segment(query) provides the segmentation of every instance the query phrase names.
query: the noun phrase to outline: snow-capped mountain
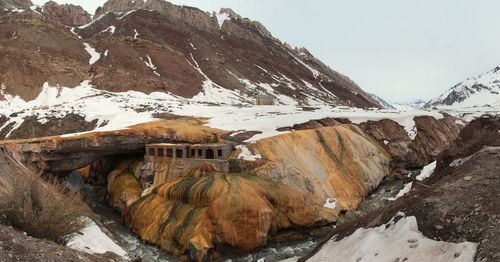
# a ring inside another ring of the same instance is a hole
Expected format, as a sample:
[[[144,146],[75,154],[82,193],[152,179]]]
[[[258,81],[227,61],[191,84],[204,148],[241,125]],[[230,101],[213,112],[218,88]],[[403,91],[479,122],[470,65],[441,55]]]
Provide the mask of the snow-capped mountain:
[[[477,107],[487,107],[500,108],[500,65],[491,70],[476,77],[469,78],[464,81],[459,83],[440,96],[428,102],[424,107],[428,108],[459,109]]]
[[[240,16],[230,9],[222,9],[217,13],[209,13],[192,7],[178,6],[163,0],[110,0],[98,9],[89,23],[90,15],[77,6],[48,3],[42,7],[34,7],[29,0],[0,0],[0,25],[0,60],[0,83],[4,94],[30,101],[38,97],[46,83],[51,86],[74,87],[85,81],[97,89],[114,92],[138,91],[148,94],[158,92],[211,104],[252,105],[261,103],[279,105],[316,106],[320,105],[362,107],[381,107],[378,103],[347,77],[331,69],[303,48],[293,48],[277,39],[260,23]]]
[[[393,105],[382,98],[372,93],[370,93],[368,94],[384,108],[387,109],[396,109]]]
[[[411,110],[420,109],[424,107],[426,103],[427,102],[421,99],[417,99],[417,100],[411,102],[401,103],[392,103],[393,107],[398,110],[404,111],[405,110]]]

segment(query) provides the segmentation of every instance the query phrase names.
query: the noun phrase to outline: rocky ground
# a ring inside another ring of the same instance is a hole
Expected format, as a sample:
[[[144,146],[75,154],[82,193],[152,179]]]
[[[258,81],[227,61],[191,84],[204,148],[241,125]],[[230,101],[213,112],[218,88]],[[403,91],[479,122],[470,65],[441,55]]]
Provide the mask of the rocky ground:
[[[80,252],[68,248],[57,244],[51,241],[34,238],[12,228],[0,224],[0,261],[48,261],[52,262],[81,261],[88,262],[93,261],[98,262],[102,262],[106,261],[110,262],[115,261],[122,261],[122,259],[110,254],[98,256]]]

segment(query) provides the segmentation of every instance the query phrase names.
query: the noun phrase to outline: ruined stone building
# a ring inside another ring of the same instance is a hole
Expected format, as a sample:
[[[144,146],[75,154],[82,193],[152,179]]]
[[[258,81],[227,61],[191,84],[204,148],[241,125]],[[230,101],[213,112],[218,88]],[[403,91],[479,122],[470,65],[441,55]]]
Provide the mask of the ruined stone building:
[[[145,164],[143,173],[150,177],[154,177],[154,185],[158,185],[163,183],[168,180],[181,176],[185,172],[189,172],[203,163],[208,163],[218,170],[226,173],[230,171],[229,161],[229,157],[232,150],[232,145],[226,144],[164,144],[152,144],[146,145]]]

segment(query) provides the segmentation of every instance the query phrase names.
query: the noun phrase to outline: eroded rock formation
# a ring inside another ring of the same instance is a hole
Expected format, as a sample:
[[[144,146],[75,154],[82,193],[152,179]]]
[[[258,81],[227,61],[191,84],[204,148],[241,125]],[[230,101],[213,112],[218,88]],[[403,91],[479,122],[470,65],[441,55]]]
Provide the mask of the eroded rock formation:
[[[260,176],[283,183],[295,189],[318,197],[325,201],[329,198],[335,198],[338,210],[349,210],[357,207],[363,197],[376,187],[389,172],[389,165],[390,157],[381,146],[358,127],[354,125],[339,125],[331,127],[327,127],[311,130],[298,131],[258,141],[252,146],[255,152],[260,154],[268,162],[254,171]]]
[[[53,1],[48,1],[43,7],[43,12],[48,18],[61,23],[68,26],[79,26],[87,24],[92,21],[91,15],[85,11],[82,7],[70,4],[66,4],[60,5]]]
[[[126,222],[144,241],[158,245],[164,250],[179,256],[187,253],[190,258],[202,262],[213,254],[210,253],[217,250],[216,246],[227,245],[241,251],[248,251],[265,244],[270,236],[281,230],[311,226],[315,224],[333,222],[336,218],[334,210],[323,208],[323,202],[312,196],[298,191],[281,183],[249,174],[226,174],[217,172],[210,164],[205,164],[181,177],[171,180],[156,188],[150,193],[128,207],[125,212]],[[123,200],[134,194],[134,186],[124,190],[122,184],[122,190],[116,191]],[[132,172],[120,174],[117,179],[124,178]]]

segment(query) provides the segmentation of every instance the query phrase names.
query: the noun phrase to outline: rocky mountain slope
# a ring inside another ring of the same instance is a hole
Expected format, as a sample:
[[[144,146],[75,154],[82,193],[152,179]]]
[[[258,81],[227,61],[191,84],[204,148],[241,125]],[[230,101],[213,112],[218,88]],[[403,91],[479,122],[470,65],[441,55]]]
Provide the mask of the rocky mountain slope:
[[[440,96],[429,101],[425,106],[427,108],[448,108],[452,109],[457,108],[486,107],[500,108],[500,67],[495,67],[494,69],[475,77],[469,78],[464,81],[459,83]]]
[[[28,101],[38,97],[43,86],[74,87],[86,79],[97,89],[117,92],[138,91],[146,93],[161,92],[198,101],[221,104],[257,104],[257,98],[265,97],[266,103],[312,105],[322,104],[364,107],[379,107],[380,105],[348,78],[334,71],[313,56],[305,49],[294,49],[278,40],[260,23],[241,17],[229,9],[223,9],[218,13],[211,14],[194,8],[177,6],[162,0],[141,1],[110,0],[97,10],[93,21],[89,22],[90,16],[79,7],[71,5],[61,5],[51,2],[40,8],[29,8],[32,4],[28,1],[0,0],[0,5],[5,7],[0,10],[0,56],[4,62],[0,67],[1,98],[16,97]]]

